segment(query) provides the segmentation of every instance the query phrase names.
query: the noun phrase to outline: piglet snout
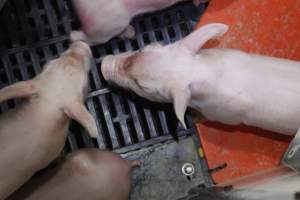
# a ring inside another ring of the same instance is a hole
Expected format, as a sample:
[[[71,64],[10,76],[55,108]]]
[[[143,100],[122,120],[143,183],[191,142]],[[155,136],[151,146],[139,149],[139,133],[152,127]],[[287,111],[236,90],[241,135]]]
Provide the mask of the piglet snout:
[[[91,49],[87,43],[81,41],[77,41],[73,43],[72,43],[70,47],[71,51],[73,51],[85,57],[91,58],[92,57],[92,53]]]
[[[115,69],[117,64],[116,63],[116,58],[114,56],[108,55],[110,56],[107,56],[103,59],[101,67],[101,70],[104,78],[108,81],[112,79],[114,72],[115,74]]]

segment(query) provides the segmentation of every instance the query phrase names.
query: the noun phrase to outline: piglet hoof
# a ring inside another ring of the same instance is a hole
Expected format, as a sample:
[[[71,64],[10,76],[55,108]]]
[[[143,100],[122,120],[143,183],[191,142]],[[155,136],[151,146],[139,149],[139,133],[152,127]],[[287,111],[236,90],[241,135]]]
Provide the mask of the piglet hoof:
[[[134,38],[136,34],[135,32],[135,28],[132,26],[130,25],[118,36],[122,39],[132,39]]]
[[[139,167],[141,165],[141,161],[137,160],[132,160],[134,161],[129,161],[132,168]]]
[[[70,38],[72,42],[79,41],[88,41],[88,37],[87,36],[83,31],[79,30],[80,31],[72,31],[70,37]]]

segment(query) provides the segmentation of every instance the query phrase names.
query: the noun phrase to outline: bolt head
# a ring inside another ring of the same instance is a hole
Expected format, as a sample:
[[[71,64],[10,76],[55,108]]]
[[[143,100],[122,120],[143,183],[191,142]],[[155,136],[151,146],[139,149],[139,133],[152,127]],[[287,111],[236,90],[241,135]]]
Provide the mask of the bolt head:
[[[194,174],[195,170],[194,169],[194,165],[190,163],[185,163],[182,167],[182,173],[186,176],[190,176]]]

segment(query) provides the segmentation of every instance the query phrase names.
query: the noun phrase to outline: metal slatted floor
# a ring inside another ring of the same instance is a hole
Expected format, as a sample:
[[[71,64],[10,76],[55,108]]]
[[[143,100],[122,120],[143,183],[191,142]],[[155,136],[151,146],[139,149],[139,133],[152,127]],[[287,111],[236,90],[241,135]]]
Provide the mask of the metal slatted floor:
[[[136,38],[132,40],[113,39],[105,44],[92,47],[93,55],[92,66],[90,76],[90,92],[86,100],[87,107],[96,119],[99,132],[99,136],[95,141],[82,132],[82,128],[76,123],[72,124],[66,147],[66,152],[86,147],[95,147],[111,149],[120,153],[131,151],[179,137],[193,134],[195,130],[189,117],[187,115],[188,129],[183,131],[178,124],[171,105],[153,103],[121,89],[111,88],[104,80],[100,72],[101,60],[106,54],[114,54],[139,49],[150,43],[159,42],[166,44],[179,40],[193,30],[193,22],[196,22],[205,8],[204,5],[197,8],[190,3],[183,3],[162,11],[137,17],[131,22],[137,32]],[[70,31],[79,27],[71,5],[70,0],[9,0],[0,13],[0,55],[0,83],[1,87],[23,80],[27,80],[40,73],[44,64],[57,56],[68,48]],[[15,106],[19,101],[11,100],[0,105],[1,113]]]

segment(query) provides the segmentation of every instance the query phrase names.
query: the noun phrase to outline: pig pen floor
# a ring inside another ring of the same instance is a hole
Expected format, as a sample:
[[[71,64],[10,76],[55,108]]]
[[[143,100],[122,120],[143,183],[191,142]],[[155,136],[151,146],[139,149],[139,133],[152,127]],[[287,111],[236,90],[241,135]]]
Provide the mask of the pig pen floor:
[[[99,132],[99,137],[95,140],[88,137],[77,123],[72,123],[66,145],[63,154],[83,148],[92,147],[103,149],[110,149],[125,156],[141,159],[144,163],[140,170],[135,170],[134,181],[134,189],[132,193],[132,199],[161,199],[162,196],[168,199],[180,198],[186,194],[188,189],[198,184],[211,185],[205,160],[199,157],[197,149],[193,141],[192,136],[195,136],[196,130],[188,114],[186,118],[188,129],[184,130],[179,126],[171,105],[155,104],[123,90],[109,87],[100,73],[101,59],[108,54],[116,54],[141,48],[153,42],[159,42],[166,44],[176,41],[185,36],[192,31],[200,16],[205,8],[204,4],[197,8],[190,3],[183,3],[162,11],[137,17],[131,22],[137,32],[136,38],[132,40],[113,39],[105,44],[92,47],[93,55],[90,77],[90,91],[86,101],[87,107],[96,120]],[[69,35],[72,30],[79,26],[71,5],[71,0],[9,0],[4,6],[0,13],[0,86],[2,87],[19,81],[31,79],[42,70],[43,65],[48,61],[55,58],[69,47]],[[196,169],[196,173],[190,181],[181,173],[181,167],[186,162],[193,163]],[[4,112],[18,105],[18,101],[12,100],[0,104],[0,112]],[[179,140],[178,144],[173,141]]]
[[[178,143],[173,141],[169,141],[163,144],[159,144],[133,152],[128,153],[123,156],[129,159],[140,159],[142,163],[141,167],[133,172],[133,188],[130,199],[133,200],[147,199],[152,200],[173,200],[185,197],[190,189],[201,185],[205,184],[205,178],[203,174],[203,170],[198,160],[198,155],[195,149],[195,138],[191,137],[182,138]],[[191,163],[195,168],[195,172],[191,178],[189,178],[182,173],[182,166],[186,163]]]

